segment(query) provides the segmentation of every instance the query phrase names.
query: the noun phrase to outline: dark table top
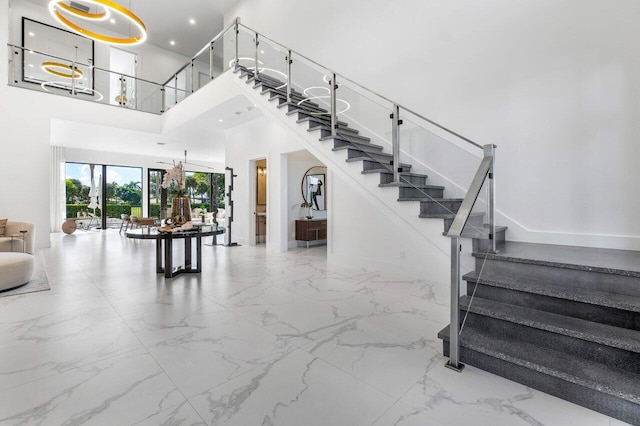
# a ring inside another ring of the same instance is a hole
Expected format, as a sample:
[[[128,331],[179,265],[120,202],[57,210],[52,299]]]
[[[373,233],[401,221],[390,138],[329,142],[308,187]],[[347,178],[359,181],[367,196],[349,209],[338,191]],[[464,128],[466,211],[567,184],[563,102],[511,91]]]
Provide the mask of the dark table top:
[[[127,231],[125,235],[129,238],[138,239],[143,239],[174,238],[186,238],[211,236],[225,233],[224,232],[224,227],[212,225],[198,226],[192,230],[179,232],[169,233],[159,232],[155,229],[138,229]]]

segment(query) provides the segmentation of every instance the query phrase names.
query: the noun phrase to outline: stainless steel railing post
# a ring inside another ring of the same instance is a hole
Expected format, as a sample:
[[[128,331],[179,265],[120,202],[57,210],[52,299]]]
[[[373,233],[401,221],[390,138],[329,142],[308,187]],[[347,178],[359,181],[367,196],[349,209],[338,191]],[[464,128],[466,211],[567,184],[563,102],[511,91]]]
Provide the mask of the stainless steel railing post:
[[[258,52],[259,48],[259,38],[258,33],[255,33],[255,66],[254,79],[257,81],[258,76],[259,72],[258,68],[259,60],[259,56]]]
[[[72,62],[71,73],[71,92],[74,97],[76,94],[76,63],[74,62]]]
[[[287,62],[287,95],[287,100],[289,103],[292,99],[292,78],[291,74],[292,70],[292,56],[291,58],[292,53],[291,50],[288,50],[288,53],[286,58]]]
[[[175,106],[178,102],[178,76],[176,73],[174,76],[174,104]]]
[[[336,74],[332,72],[332,76],[330,81],[331,89],[330,87],[331,93],[330,105],[331,123],[331,134],[334,138],[337,134],[338,123],[336,111],[337,99],[336,91],[338,87],[336,80]]]
[[[16,79],[15,60],[15,56],[18,55],[18,51],[14,51],[14,49],[10,47],[9,48],[9,64],[11,71],[9,84],[11,85],[15,85],[16,83]]]
[[[490,237],[490,250],[493,254],[497,252],[496,232],[495,221],[495,181],[494,176],[495,154],[495,150],[496,146],[492,144],[484,145],[484,155],[491,158],[491,163],[488,175],[487,190],[488,216]]]
[[[393,111],[391,115],[392,121],[392,140],[393,162],[393,183],[400,183],[400,127],[399,127],[401,123],[400,118],[400,109],[399,105],[393,104]]]
[[[123,75],[120,75],[120,93],[119,104],[124,107],[126,106],[127,99],[126,98],[126,81]]]
[[[190,71],[191,89],[191,93],[194,93],[194,61],[192,58],[191,63]]]
[[[460,361],[460,343],[459,339],[460,335],[460,256],[461,249],[459,237],[453,237],[451,240],[451,299],[450,322],[449,360],[445,366],[459,372],[465,367]]]
[[[210,80],[213,80],[214,78],[214,73],[213,75],[214,69],[214,44],[212,41],[210,44]]]
[[[237,17],[235,21],[235,35],[236,33],[235,41],[235,66],[237,66],[239,62],[239,23],[240,21],[238,17]]]

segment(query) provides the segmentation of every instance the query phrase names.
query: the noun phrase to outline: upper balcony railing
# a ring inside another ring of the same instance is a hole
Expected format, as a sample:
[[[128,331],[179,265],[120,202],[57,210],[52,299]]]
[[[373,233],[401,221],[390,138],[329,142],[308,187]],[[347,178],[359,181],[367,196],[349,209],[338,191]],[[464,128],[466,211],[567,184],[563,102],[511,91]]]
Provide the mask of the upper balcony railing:
[[[161,114],[163,110],[163,85],[133,76],[108,70],[94,65],[84,63],[15,45],[9,44],[9,85],[34,90],[47,92],[59,95],[156,114]]]

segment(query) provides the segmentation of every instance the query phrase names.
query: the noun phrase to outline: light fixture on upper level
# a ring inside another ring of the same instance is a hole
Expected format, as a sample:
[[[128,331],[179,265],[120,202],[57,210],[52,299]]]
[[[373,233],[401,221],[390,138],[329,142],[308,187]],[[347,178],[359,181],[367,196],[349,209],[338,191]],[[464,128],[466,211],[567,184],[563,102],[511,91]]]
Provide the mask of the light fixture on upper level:
[[[147,36],[146,26],[141,19],[128,9],[111,0],[77,0],[86,3],[95,5],[98,10],[94,13],[82,10],[66,3],[62,0],[50,0],[48,7],[51,14],[56,20],[67,28],[76,33],[104,43],[118,45],[137,45],[142,43],[146,40]],[[119,15],[138,29],[139,35],[131,37],[114,37],[94,32],[79,25],[73,22],[69,18],[70,16],[77,18],[94,22],[108,20],[112,13]]]
[[[83,77],[83,72],[78,67],[74,68],[69,65],[56,62],[46,61],[41,64],[42,70],[52,75],[63,78],[73,79],[77,79]]]

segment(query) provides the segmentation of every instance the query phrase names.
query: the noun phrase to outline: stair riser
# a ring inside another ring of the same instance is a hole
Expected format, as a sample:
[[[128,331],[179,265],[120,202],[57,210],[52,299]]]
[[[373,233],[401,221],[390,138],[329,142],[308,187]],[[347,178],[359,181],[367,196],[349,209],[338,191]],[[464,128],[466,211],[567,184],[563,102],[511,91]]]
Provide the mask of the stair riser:
[[[310,127],[312,127],[311,123],[318,124],[322,124],[330,127],[331,123],[330,116],[328,115],[316,115],[308,114],[303,111],[298,111],[298,120],[308,118],[310,123]],[[344,128],[348,128],[348,123],[343,122],[338,120],[338,126]]]
[[[302,110],[303,111],[310,113],[316,114],[320,114],[324,116],[329,116],[329,113],[326,111],[321,109],[315,108],[309,105],[293,105],[289,104],[288,107],[288,112],[294,112]]]
[[[461,201],[440,201],[436,202],[426,201],[420,201],[420,213],[423,214],[455,214],[458,210],[461,204]]]
[[[518,342],[529,343],[544,348],[566,353],[573,356],[577,356],[615,368],[621,369],[636,374],[640,372],[640,354],[592,342],[510,322],[471,312],[468,317],[465,327],[481,330],[485,333],[501,337],[501,339],[510,340],[514,345]],[[465,311],[461,309],[461,317],[464,318]]]
[[[487,239],[473,239],[472,242],[473,251],[483,253],[489,252],[491,249],[491,241]],[[506,230],[501,230],[496,232],[496,245],[498,252],[504,244],[506,240]]]
[[[339,139],[334,139],[333,144],[334,148],[351,147],[368,152],[375,153],[379,153],[382,151],[374,145],[373,146],[369,144],[363,143],[356,143],[343,140]]]
[[[634,424],[640,424],[640,406],[625,400],[553,377],[546,374],[483,354],[463,347],[460,353],[462,362],[546,393],[629,423]],[[449,342],[443,342],[445,356],[449,355]]]
[[[475,296],[480,298],[487,299],[509,304],[563,315],[599,323],[640,331],[640,313],[584,303],[537,294],[479,284],[475,290]],[[475,283],[467,281],[467,294],[472,295],[475,287]]]
[[[391,160],[388,155],[383,154],[375,153],[364,152],[356,149],[347,149],[347,158],[355,158],[366,157],[371,160],[378,161],[382,162],[386,164],[390,164]]]
[[[399,187],[399,194],[400,198],[414,198],[428,196],[435,198],[443,198],[444,191],[443,189],[427,188],[419,188],[403,187]]]
[[[349,132],[338,131],[339,136],[346,139],[346,140],[358,143],[371,143],[370,138],[365,138]],[[321,137],[330,137],[331,133],[330,129],[323,128],[321,131]]]
[[[422,176],[405,175],[401,175],[401,182],[409,183],[417,185],[426,185],[427,178]],[[394,177],[393,173],[380,173],[380,184],[385,184],[394,182]]]
[[[330,123],[325,125],[318,125],[312,128],[310,125],[311,130],[317,131],[321,132],[320,137],[326,137],[331,135],[330,127]],[[354,129],[347,128],[339,125],[337,132],[338,135],[354,136],[358,136],[359,131]]]
[[[471,215],[468,220],[467,222],[467,226],[471,226],[482,227],[484,226],[484,216],[476,215]],[[453,222],[456,218],[448,218],[444,220],[444,232],[448,232],[453,223]]]
[[[563,284],[575,286],[577,292],[582,287],[600,291],[624,294],[640,297],[640,278],[591,271],[563,268],[544,265],[523,263],[492,259],[487,259],[484,267],[486,271],[513,277],[563,283]],[[484,258],[476,258],[476,271],[481,269]]]

